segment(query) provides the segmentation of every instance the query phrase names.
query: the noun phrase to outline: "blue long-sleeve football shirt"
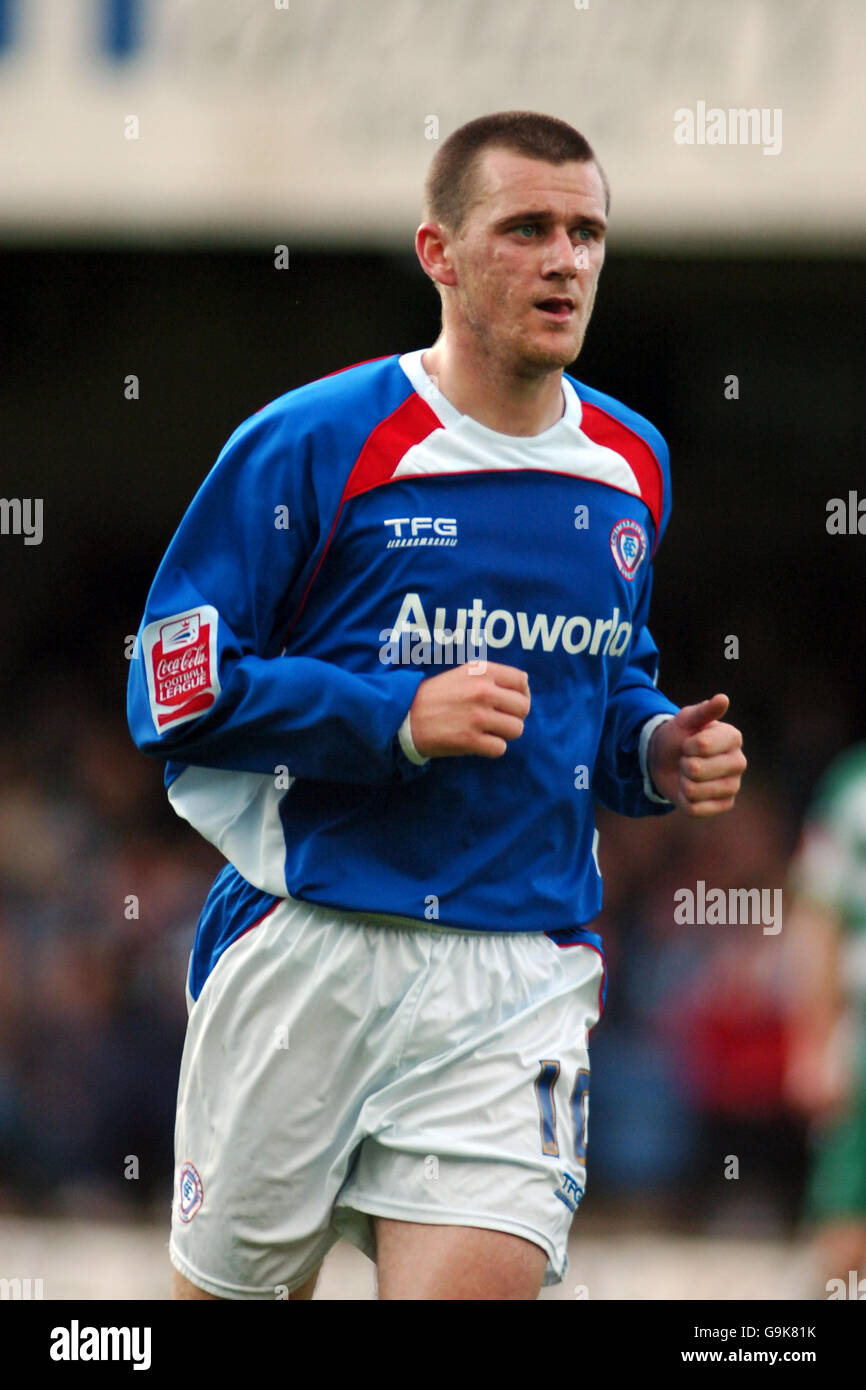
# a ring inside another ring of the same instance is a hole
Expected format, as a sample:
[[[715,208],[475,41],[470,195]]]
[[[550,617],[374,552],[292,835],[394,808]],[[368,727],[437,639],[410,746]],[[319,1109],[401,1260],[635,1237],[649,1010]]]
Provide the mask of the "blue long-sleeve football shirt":
[[[530,437],[506,436],[455,410],[423,370],[420,350],[358,365],[289,392],[247,420],[231,436],[181,522],[151,587],[130,673],[127,716],[138,748],[167,760],[166,781],[172,807],[227,856],[199,925],[192,980],[194,994],[220,951],[280,897],[476,930],[576,931],[574,939],[598,940],[582,929],[601,909],[601,880],[594,851],[594,800],[629,816],[670,810],[649,782],[640,750],[656,720],[678,709],[656,689],[657,651],[647,627],[652,559],[671,510],[666,442],[649,422],[611,398],[563,375],[564,415],[550,429]],[[499,759],[467,756],[417,760],[404,721],[420,681],[479,655],[528,671],[532,704],[523,732]]]

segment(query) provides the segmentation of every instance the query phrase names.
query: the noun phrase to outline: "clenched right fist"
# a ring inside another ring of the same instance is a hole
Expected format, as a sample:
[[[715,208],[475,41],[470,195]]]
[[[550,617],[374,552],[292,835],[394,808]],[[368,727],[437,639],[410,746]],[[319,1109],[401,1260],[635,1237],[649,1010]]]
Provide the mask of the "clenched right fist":
[[[509,741],[520,737],[530,708],[528,673],[511,666],[480,660],[463,664],[425,680],[419,685],[410,709],[410,724],[413,742],[420,756],[431,758],[473,754],[490,758],[502,757]]]

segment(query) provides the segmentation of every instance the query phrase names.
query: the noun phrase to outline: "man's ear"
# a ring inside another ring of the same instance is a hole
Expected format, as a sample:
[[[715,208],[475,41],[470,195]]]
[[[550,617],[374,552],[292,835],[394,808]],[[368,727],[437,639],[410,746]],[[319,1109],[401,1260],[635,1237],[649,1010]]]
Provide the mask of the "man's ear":
[[[450,258],[447,232],[438,224],[432,221],[428,221],[421,224],[416,233],[415,244],[416,251],[423,270],[439,286],[456,284],[456,278]]]

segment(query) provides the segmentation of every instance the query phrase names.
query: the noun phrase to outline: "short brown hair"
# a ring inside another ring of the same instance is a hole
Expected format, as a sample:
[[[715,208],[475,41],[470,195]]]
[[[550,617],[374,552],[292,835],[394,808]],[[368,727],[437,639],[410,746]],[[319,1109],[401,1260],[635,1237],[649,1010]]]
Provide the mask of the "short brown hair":
[[[605,192],[605,213],[609,211],[610,197],[607,179],[588,141],[575,128],[557,118],[529,111],[506,111],[476,118],[451,133],[434,156],[424,186],[425,216],[457,234],[477,196],[476,175],[479,152],[487,148],[501,148],[554,164],[561,164],[569,161],[594,163],[598,169]]]

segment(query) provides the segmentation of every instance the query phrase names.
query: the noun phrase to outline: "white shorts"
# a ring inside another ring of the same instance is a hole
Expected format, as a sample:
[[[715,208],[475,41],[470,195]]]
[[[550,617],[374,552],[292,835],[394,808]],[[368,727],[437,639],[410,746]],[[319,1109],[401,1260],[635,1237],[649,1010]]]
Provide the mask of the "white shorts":
[[[224,951],[191,1008],[181,1068],[175,1141],[175,1179],[170,1256],[177,1269],[201,1289],[227,1299],[275,1299],[304,1283],[341,1235],[375,1260],[374,1217],[502,1230],[526,1238],[547,1251],[546,1285],[565,1278],[567,1233],[585,1184],[589,1065],[586,1035],[599,1017],[603,961],[590,945],[561,946],[545,934],[460,932],[428,924],[398,926],[286,899]]]

